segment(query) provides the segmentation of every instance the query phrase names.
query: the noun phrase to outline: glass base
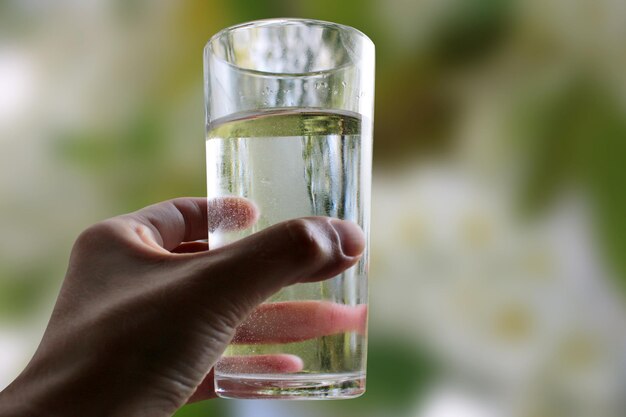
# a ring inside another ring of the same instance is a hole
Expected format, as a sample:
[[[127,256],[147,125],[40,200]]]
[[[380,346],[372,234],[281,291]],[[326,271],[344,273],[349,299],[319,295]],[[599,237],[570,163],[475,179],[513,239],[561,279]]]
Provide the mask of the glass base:
[[[264,375],[241,375],[231,374],[227,375],[215,374],[215,392],[220,397],[234,399],[268,399],[291,400],[328,400],[357,398],[365,392],[365,373],[351,373],[347,374],[326,374]]]

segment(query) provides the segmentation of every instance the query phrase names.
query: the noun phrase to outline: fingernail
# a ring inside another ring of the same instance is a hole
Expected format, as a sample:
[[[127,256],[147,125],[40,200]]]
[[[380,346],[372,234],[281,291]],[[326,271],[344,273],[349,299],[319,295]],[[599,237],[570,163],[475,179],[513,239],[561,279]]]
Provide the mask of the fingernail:
[[[337,219],[332,219],[330,223],[340,237],[341,248],[344,255],[352,257],[359,255],[363,252],[365,245],[365,239],[364,234],[360,227],[353,223],[348,221],[344,221]]]

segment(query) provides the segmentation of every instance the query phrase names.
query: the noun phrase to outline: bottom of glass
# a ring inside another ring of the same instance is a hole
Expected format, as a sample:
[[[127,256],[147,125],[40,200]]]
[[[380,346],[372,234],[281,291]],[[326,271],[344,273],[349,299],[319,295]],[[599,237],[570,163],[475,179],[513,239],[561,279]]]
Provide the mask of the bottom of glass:
[[[327,374],[297,374],[267,375],[261,374],[255,375],[215,374],[215,392],[220,397],[234,399],[269,399],[292,400],[327,400],[356,398],[365,392],[365,373],[357,373]]]

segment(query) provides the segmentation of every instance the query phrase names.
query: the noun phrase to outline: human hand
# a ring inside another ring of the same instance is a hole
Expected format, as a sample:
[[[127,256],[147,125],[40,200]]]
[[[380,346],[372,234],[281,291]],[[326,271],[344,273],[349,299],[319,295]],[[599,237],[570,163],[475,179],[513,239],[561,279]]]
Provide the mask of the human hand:
[[[96,224],[81,234],[73,248],[67,274],[43,340],[27,368],[0,396],[0,416],[69,416],[170,416],[189,399],[198,400],[213,396],[211,376],[207,374],[231,340],[249,343],[280,343],[351,330],[363,331],[366,310],[319,302],[259,304],[281,288],[299,282],[311,282],[333,277],[357,262],[364,247],[363,234],[357,226],[348,222],[320,217],[293,220],[273,226],[225,247],[207,251],[206,245],[195,241],[205,237],[208,227],[244,228],[253,224],[257,217],[256,208],[244,199],[228,198],[212,201],[207,209],[206,198],[184,198],[161,203]],[[295,372],[302,366],[298,358],[287,354],[255,358],[260,371],[270,369],[282,372]],[[287,326],[280,333],[259,329],[253,323],[260,318]]]

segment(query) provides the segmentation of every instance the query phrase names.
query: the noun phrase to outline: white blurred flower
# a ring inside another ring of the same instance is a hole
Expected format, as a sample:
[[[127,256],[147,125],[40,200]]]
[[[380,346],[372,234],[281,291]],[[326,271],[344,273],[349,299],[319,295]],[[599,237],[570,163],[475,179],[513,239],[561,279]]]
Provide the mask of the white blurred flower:
[[[498,187],[478,176],[451,166],[418,168],[399,177],[378,177],[374,186],[372,301],[380,320],[427,346],[451,369],[451,375],[470,375],[499,390],[502,395],[511,397],[510,408],[519,410],[543,398],[542,386],[561,392],[581,407],[611,406],[620,400],[617,381],[624,378],[623,362],[626,357],[624,309],[598,259],[597,251],[592,245],[585,208],[577,199],[566,200],[540,221],[521,223]]]
[[[495,405],[493,401],[489,401],[453,386],[441,385],[433,390],[425,403],[419,405],[416,415],[416,417],[506,417],[508,414],[503,414],[504,410],[500,407]]]
[[[15,120],[21,119],[26,111],[33,105],[33,101],[37,98],[38,81],[37,67],[35,61],[26,52],[14,47],[0,45],[0,139],[17,139],[11,136],[1,134],[14,124]]]

